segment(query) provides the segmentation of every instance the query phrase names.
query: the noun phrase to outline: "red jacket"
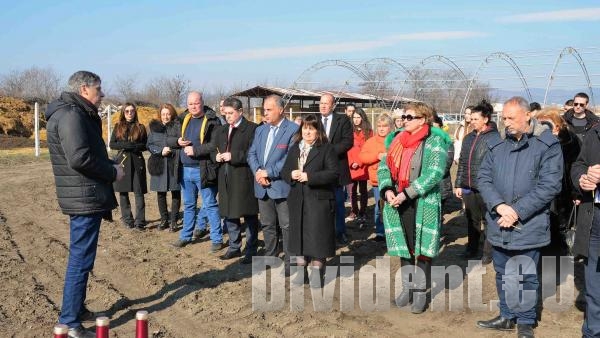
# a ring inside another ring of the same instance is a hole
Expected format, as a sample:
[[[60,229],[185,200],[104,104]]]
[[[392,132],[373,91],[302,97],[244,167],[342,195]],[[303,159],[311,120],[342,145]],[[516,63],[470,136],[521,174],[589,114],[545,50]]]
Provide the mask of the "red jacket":
[[[368,139],[363,146],[359,156],[361,163],[367,166],[369,179],[372,186],[378,186],[377,171],[380,161],[378,157],[379,154],[386,152],[385,146],[384,142],[386,137],[382,137],[378,135],[376,135]]]
[[[361,131],[356,131],[353,133],[354,139],[353,147],[348,151],[348,161],[352,180],[356,181],[367,180],[368,178],[367,166],[363,164],[359,157],[362,148],[366,141],[364,133]],[[356,169],[352,169],[352,164],[356,163],[360,166]],[[370,137],[373,135],[371,131]]]

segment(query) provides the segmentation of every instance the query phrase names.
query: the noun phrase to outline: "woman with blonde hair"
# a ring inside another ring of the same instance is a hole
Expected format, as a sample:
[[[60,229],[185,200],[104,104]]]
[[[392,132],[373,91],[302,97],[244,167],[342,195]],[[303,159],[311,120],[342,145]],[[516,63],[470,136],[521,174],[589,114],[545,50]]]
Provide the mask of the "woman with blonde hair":
[[[157,118],[152,120],[149,124],[150,131],[147,142],[147,147],[151,155],[148,161],[148,170],[151,176],[150,183],[150,191],[157,191],[157,200],[161,221],[157,228],[160,230],[164,230],[168,228],[172,231],[176,231],[176,222],[180,206],[181,198],[179,177],[179,169],[180,165],[179,158],[180,147],[177,141],[181,132],[181,126],[177,118],[177,113],[173,105],[165,103],[160,106]],[[167,192],[171,191],[171,213],[167,208]]]
[[[439,128],[432,126],[433,108],[423,103],[410,103],[405,108],[405,112],[401,117],[404,122],[404,128],[389,135],[386,139],[387,155],[382,158],[378,171],[378,179],[381,198],[385,200],[383,215],[388,254],[400,257],[403,272],[418,268],[413,274],[413,290],[417,291],[413,296],[410,292],[410,273],[402,273],[402,291],[396,300],[397,306],[402,307],[412,302],[411,311],[416,314],[424,312],[427,304],[426,290],[430,281],[431,260],[438,255],[440,246],[441,210],[440,184],[446,168],[447,153],[451,140],[447,133]]]
[[[550,209],[551,239],[550,248],[555,250],[561,254],[567,254],[566,247],[561,235],[568,229],[560,228],[568,224],[568,218],[572,210],[574,201],[577,197],[571,179],[571,168],[580,153],[581,147],[579,139],[575,133],[561,116],[561,111],[556,108],[545,108],[536,114],[536,118],[540,123],[549,127],[553,134],[559,140],[563,154],[563,162],[564,168],[561,191],[552,202]]]

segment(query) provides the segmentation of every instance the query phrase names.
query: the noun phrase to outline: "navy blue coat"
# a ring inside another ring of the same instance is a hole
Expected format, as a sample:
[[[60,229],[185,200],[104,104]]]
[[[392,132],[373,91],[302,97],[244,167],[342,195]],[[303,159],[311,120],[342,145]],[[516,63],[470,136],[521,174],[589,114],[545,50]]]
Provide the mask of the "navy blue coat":
[[[267,196],[272,199],[278,199],[287,198],[290,190],[289,184],[282,179],[280,173],[287,157],[288,152],[293,143],[292,139],[299,126],[285,118],[281,123],[280,127],[272,143],[266,163],[263,163],[267,139],[269,134],[271,125],[267,124],[261,125],[256,129],[254,139],[248,153],[248,163],[254,175],[260,169],[264,169],[267,171],[271,185],[266,188],[254,181],[254,185],[255,197],[261,199]]]
[[[492,245],[511,250],[521,250],[542,247],[550,244],[550,230],[549,211],[550,203],[560,191],[563,172],[563,158],[560,144],[547,127],[532,119],[531,124],[532,133],[524,134],[519,141],[507,133],[507,137],[504,141],[497,134],[492,138],[486,139],[489,150],[485,156],[480,168],[478,176],[478,187],[487,207],[486,219],[488,223],[487,238]],[[503,203],[509,205],[515,210],[519,217],[518,228],[500,228],[496,221],[501,217],[495,211],[495,207]]]

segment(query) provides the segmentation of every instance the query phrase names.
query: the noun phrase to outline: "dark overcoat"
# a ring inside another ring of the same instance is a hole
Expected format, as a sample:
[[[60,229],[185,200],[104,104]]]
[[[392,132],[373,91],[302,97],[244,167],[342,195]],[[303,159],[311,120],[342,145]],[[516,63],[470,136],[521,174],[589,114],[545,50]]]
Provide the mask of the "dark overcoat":
[[[128,137],[131,126],[123,139],[117,139],[116,134],[114,129],[111,136],[110,145],[111,148],[119,151],[115,159],[117,162],[122,163],[125,175],[121,180],[117,181],[113,184],[115,192],[134,192],[143,194],[147,193],[146,168],[145,160],[142,153],[146,148],[147,136],[142,137],[139,141],[129,141]]]
[[[294,254],[320,258],[331,257],[335,255],[335,224],[334,220],[335,200],[334,188],[339,183],[338,162],[338,157],[332,145],[327,143],[312,148],[308,155],[303,169],[307,174],[308,181],[303,183],[291,179],[291,171],[298,169],[298,161],[300,154],[299,144],[294,144],[291,148],[281,173],[282,178],[291,185],[291,189],[288,198],[290,227],[289,242],[289,251]]]
[[[600,152],[597,150],[600,149],[600,126],[595,126],[587,132],[586,136],[583,140],[581,150],[577,159],[572,165],[570,173],[574,191],[580,195],[581,204],[578,208],[577,223],[575,241],[572,249],[574,257],[588,257],[592,255],[600,254],[596,252],[589,253],[589,244],[594,212],[594,193],[590,191],[583,191],[579,184],[579,179],[582,175],[587,173],[588,167],[598,164],[600,164]]]
[[[174,191],[180,190],[179,175],[180,162],[179,157],[180,147],[177,141],[181,134],[181,126],[178,120],[171,121],[164,125],[159,120],[152,120],[149,125],[150,132],[148,136],[147,147],[151,154],[156,154],[162,158],[162,173],[159,175],[151,175],[150,182],[150,190],[159,192]],[[162,151],[165,146],[171,148],[171,153],[166,156],[162,156]]]
[[[229,125],[218,126],[215,132],[214,142],[215,146],[211,154],[211,160],[219,165],[218,170],[218,193],[219,210],[222,217],[229,218],[238,218],[247,215],[258,215],[258,202],[254,195],[254,175],[251,170],[247,161],[247,157],[248,151],[252,143],[257,125],[243,118],[238,127],[233,129],[229,147],[228,146]],[[216,156],[218,152],[225,153],[228,148],[231,154],[231,160],[228,162],[216,163]]]

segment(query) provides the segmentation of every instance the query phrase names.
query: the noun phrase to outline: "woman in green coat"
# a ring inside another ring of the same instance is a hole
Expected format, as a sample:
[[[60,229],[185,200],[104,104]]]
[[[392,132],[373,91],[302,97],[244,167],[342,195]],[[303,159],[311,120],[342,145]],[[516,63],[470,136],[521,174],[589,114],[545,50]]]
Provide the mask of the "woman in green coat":
[[[388,252],[389,256],[400,256],[402,271],[402,283],[403,289],[396,301],[400,308],[412,302],[411,312],[416,313],[423,313],[427,304],[426,290],[430,280],[431,259],[438,254],[440,245],[441,209],[440,183],[445,173],[448,147],[451,143],[450,137],[443,130],[432,126],[433,109],[424,103],[407,104],[401,117],[404,122],[404,128],[389,135],[386,141],[387,156],[379,163],[378,176],[381,198],[386,201],[383,211],[383,215]],[[413,272],[414,290],[418,292],[414,296],[410,294],[409,272]],[[419,269],[413,271],[415,264]]]

